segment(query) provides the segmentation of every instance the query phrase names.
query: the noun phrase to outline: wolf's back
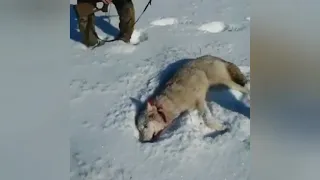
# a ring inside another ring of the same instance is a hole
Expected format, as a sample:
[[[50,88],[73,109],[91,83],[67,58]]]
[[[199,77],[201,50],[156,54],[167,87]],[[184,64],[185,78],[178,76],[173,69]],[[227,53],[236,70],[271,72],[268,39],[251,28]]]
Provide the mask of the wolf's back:
[[[195,66],[204,70],[205,71],[209,72],[216,71],[217,73],[218,74],[223,76],[227,75],[223,72],[225,72],[230,76],[231,80],[238,84],[242,86],[245,86],[248,81],[245,76],[236,65],[221,58],[210,55],[203,55],[205,56],[201,56],[195,59],[197,61],[195,64]]]

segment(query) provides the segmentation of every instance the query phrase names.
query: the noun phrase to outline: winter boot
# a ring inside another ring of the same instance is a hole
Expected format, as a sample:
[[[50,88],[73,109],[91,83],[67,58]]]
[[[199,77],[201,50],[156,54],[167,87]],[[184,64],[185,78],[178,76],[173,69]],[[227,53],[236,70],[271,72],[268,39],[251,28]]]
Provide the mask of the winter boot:
[[[119,1],[114,1],[114,4],[116,7],[120,20],[119,26],[120,32],[117,38],[118,39],[123,41],[127,43],[129,43],[133,32],[134,31],[135,15],[135,11],[134,6],[132,2],[132,0],[117,0]]]

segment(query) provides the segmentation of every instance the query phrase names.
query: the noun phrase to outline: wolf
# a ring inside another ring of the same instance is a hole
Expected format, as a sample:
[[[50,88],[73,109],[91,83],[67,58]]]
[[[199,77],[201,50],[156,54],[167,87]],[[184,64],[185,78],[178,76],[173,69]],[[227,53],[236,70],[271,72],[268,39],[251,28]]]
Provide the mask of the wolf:
[[[230,125],[221,123],[213,119],[211,112],[207,105],[206,99],[206,95],[210,87],[217,85],[224,85],[230,88],[241,92],[244,94],[248,94],[249,90],[246,85],[248,81],[244,75],[236,65],[221,58],[210,55],[205,55],[192,59],[181,67],[169,80],[164,86],[161,92],[146,101],[145,105],[136,116],[136,125],[139,132],[139,138],[140,142],[154,142],[158,140],[161,135],[173,122],[173,121],[183,113],[190,111],[197,110],[199,115],[203,120],[206,126],[217,131],[224,131],[229,129]]]

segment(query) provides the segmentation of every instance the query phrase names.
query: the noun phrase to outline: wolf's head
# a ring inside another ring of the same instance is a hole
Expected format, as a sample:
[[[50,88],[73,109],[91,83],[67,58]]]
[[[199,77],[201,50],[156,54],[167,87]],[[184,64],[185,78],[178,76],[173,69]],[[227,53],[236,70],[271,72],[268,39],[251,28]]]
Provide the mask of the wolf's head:
[[[149,102],[147,102],[146,107],[140,112],[136,118],[136,122],[137,128],[139,132],[139,140],[142,142],[152,142],[157,140],[160,136],[164,129],[170,125],[166,122],[166,117],[164,113],[161,108],[158,107]]]

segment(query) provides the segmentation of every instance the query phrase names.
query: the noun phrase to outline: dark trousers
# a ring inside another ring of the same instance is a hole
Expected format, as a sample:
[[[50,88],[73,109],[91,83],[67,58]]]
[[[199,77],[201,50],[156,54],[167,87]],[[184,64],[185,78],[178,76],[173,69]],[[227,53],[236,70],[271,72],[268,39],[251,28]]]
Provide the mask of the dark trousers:
[[[83,36],[82,42],[87,46],[91,46],[95,45],[98,41],[98,39],[99,39],[95,30],[95,19],[94,12],[96,7],[95,3],[77,2],[79,3],[75,6],[75,10],[77,14],[78,18],[78,24],[80,31]],[[122,40],[125,42],[130,42],[130,39],[134,29],[135,16],[135,12],[133,4],[131,0],[114,0],[113,2],[117,10],[120,20],[119,26],[120,32],[118,37],[117,38]]]

